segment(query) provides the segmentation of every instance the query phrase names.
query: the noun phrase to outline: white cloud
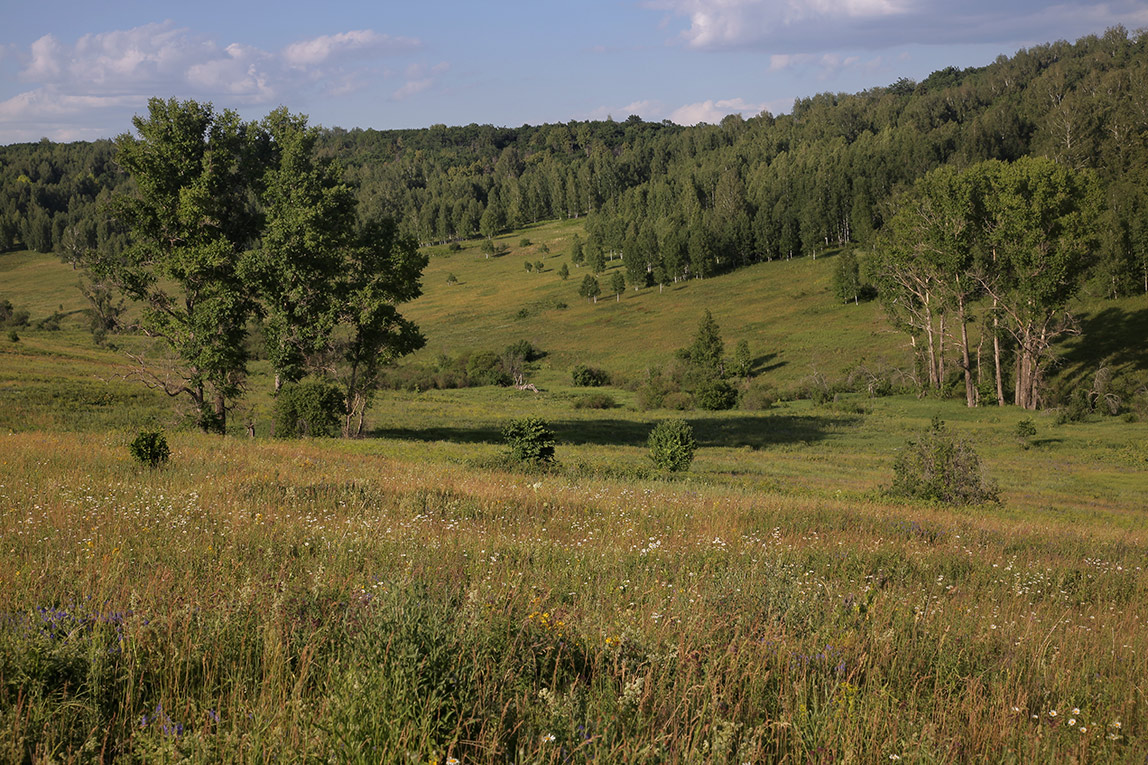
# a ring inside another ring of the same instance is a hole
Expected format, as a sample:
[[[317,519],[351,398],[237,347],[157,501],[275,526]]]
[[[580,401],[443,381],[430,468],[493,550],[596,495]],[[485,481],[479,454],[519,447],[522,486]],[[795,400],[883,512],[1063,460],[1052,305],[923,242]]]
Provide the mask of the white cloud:
[[[428,68],[420,64],[412,64],[408,66],[404,74],[405,83],[393,92],[391,98],[396,101],[400,101],[430,89],[436,84],[440,75],[448,71],[449,65],[444,61],[432,67]]]
[[[645,6],[687,20],[679,39],[692,49],[761,49],[773,54],[815,53],[847,47],[876,49],[912,44],[944,44],[979,43],[1028,44],[1056,38],[1072,39],[1119,24],[1135,29],[1148,23],[1148,6],[1141,0],[1009,0],[964,0],[955,3],[948,0],[646,0]]]
[[[901,14],[907,11],[911,0],[661,0],[651,6],[669,10],[676,14],[689,17],[689,28],[682,35],[689,46],[697,48],[717,48],[750,45],[782,32],[786,28],[811,22],[878,19]]]
[[[369,30],[356,30],[332,35],[326,35],[288,45],[283,52],[283,58],[291,66],[310,66],[323,63],[332,58],[349,53],[371,52],[382,53],[392,53],[412,50],[420,47],[419,41],[411,38],[394,37]]]
[[[705,101],[682,106],[672,111],[668,118],[679,125],[690,126],[700,123],[717,124],[725,117],[731,114],[739,114],[745,117],[752,117],[767,109],[767,104],[751,104],[740,98],[729,99],[715,100],[709,99]]]
[[[107,137],[128,127],[132,113],[138,113],[152,96],[218,100],[229,106],[275,104],[288,93],[294,100],[313,92],[330,96],[348,93],[358,89],[373,65],[371,59],[418,50],[420,41],[362,29],[295,42],[276,52],[236,42],[224,45],[166,21],[128,29],[85,35],[70,45],[48,34],[23,49],[6,45],[5,57],[20,62],[19,80],[31,88],[0,103],[0,142],[93,132]],[[429,78],[443,69],[436,67],[404,85],[405,96],[429,86]],[[351,63],[350,58],[368,59]]]

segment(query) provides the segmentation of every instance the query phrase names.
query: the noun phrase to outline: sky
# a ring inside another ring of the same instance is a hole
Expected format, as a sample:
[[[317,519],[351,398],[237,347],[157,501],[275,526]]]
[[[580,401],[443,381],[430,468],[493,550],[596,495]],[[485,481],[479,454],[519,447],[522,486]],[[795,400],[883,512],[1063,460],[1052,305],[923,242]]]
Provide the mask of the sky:
[[[907,78],[918,81],[944,66],[981,66],[1026,47],[1061,39],[1072,41],[1119,24],[1131,31],[1148,27],[1146,0],[1069,1],[1029,0],[512,0],[494,3],[456,0],[355,0],[339,2],[180,0],[54,1],[0,0],[0,142],[92,140],[131,131],[133,115],[146,114],[149,97],[205,100],[254,120],[282,105],[326,127],[393,129],[477,123],[509,126],[637,116],[687,125],[719,121],[728,114],[787,113],[796,99],[824,92],[855,92]]]

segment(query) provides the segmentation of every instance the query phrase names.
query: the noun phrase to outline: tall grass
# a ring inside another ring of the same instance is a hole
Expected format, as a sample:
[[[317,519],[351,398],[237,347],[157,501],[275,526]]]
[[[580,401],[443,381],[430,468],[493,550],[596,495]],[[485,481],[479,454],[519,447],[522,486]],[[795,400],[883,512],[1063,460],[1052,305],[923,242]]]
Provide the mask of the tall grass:
[[[0,758],[9,761],[131,759],[529,762],[939,761],[1141,761],[1147,755],[1142,677],[1147,676],[1145,530],[1085,525],[1053,515],[1011,519],[992,513],[743,490],[718,484],[520,475],[387,454],[386,444],[264,443],[175,434],[171,464],[156,471],[135,467],[120,436],[20,434],[4,436],[0,573]]]

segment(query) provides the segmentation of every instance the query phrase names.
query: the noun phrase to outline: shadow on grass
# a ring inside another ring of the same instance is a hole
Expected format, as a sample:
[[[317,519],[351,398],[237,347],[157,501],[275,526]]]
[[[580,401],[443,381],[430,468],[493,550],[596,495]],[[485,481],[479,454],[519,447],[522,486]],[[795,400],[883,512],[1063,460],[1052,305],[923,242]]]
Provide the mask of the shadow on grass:
[[[1064,378],[1076,382],[1090,378],[1105,359],[1115,367],[1128,366],[1137,370],[1148,370],[1148,344],[1143,343],[1143,338],[1148,337],[1148,309],[1127,311],[1119,307],[1109,307],[1097,312],[1083,314],[1078,318],[1082,337],[1064,343],[1067,347],[1062,357],[1065,367]]]
[[[693,427],[696,439],[701,447],[747,447],[758,449],[780,444],[816,442],[824,438],[833,430],[858,424],[863,418],[855,415],[798,416],[780,415],[757,417],[715,417],[694,413],[682,416]],[[644,446],[655,423],[618,419],[604,420],[548,421],[559,444],[593,445]],[[471,427],[384,428],[373,430],[372,436],[409,440],[499,444],[503,442],[500,424],[484,424]]]

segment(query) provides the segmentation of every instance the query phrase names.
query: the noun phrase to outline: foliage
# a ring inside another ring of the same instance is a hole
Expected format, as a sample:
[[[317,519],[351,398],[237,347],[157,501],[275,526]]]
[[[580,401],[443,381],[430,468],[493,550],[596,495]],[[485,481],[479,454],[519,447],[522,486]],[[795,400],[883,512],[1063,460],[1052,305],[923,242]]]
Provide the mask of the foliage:
[[[535,346],[528,339],[520,339],[506,347],[505,355],[518,358],[528,363],[537,361],[547,355]]]
[[[494,351],[479,351],[470,355],[466,368],[466,374],[472,385],[492,385],[503,386],[510,385],[512,381],[510,374],[505,369],[502,363],[502,357]]]
[[[27,309],[20,309],[14,308],[13,304],[5,297],[0,300],[0,326],[4,326],[16,328],[28,326],[30,314]]]
[[[1032,439],[1036,434],[1037,430],[1031,418],[1025,418],[1018,421],[1014,429],[1014,435],[1017,440],[1023,447],[1028,448]]]
[[[285,383],[276,395],[274,409],[274,432],[277,437],[287,438],[298,437],[327,437],[335,435],[339,432],[344,412],[343,397],[339,388],[331,382],[320,379],[305,379],[299,382]]]
[[[601,288],[599,282],[594,276],[587,274],[584,278],[579,289],[579,296],[592,300],[597,303],[597,298],[601,293]]]
[[[554,462],[555,444],[554,434],[545,421],[536,417],[527,417],[512,420],[503,427],[502,434],[504,440],[510,448],[510,453],[513,459],[521,463],[536,466],[545,466]]]
[[[187,395],[194,403],[202,429],[223,431],[230,402],[239,395],[246,371],[245,326],[254,308],[251,292],[238,271],[240,255],[251,247],[259,233],[251,196],[251,164],[254,148],[248,127],[231,110],[216,114],[209,105],[152,98],[147,116],[132,119],[139,137],[124,133],[117,140],[117,161],[135,180],[134,192],[115,197],[115,217],[131,232],[131,244],[119,258],[100,252],[92,265],[97,277],[111,283],[142,305],[141,326],[147,334],[164,339],[179,360],[171,375],[147,371],[146,381],[173,396]]]
[[[753,366],[754,360],[747,340],[743,338],[737,343],[731,365],[731,372],[738,377],[749,378],[753,371]]]
[[[140,463],[152,468],[156,468],[168,461],[171,452],[164,433],[159,430],[144,430],[139,432],[129,445],[129,450],[132,456]]]
[[[698,408],[714,411],[732,409],[738,404],[738,392],[728,381],[720,379],[711,379],[703,382],[694,389],[693,396]]]
[[[696,331],[692,344],[679,352],[679,356],[693,365],[703,378],[717,378],[723,376],[723,367],[724,345],[719,328],[709,309],[706,309]]]
[[[863,289],[857,257],[852,248],[846,248],[835,258],[832,283],[834,295],[838,302],[858,302]]]
[[[895,496],[963,505],[999,502],[999,487],[984,476],[979,457],[968,443],[952,434],[939,417],[934,417],[929,429],[907,444],[898,454],[894,463],[894,481],[888,492]]]
[[[683,420],[675,419],[661,422],[650,432],[647,443],[650,451],[650,458],[658,468],[673,472],[687,471],[692,462],[697,446],[692,427]]]
[[[575,409],[612,409],[619,406],[613,396],[605,393],[595,393],[576,398],[573,405]]]
[[[581,364],[577,364],[571,371],[572,382],[575,386],[586,387],[598,387],[610,384],[610,377],[609,373],[602,369]]]

